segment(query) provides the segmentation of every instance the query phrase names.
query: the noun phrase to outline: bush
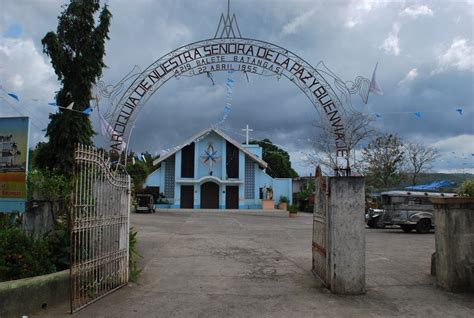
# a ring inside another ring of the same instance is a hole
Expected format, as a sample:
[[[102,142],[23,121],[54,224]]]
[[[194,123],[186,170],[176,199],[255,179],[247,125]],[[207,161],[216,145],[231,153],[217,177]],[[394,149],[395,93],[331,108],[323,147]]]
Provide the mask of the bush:
[[[298,206],[296,205],[290,205],[288,208],[289,213],[297,213],[298,211]]]
[[[33,199],[33,196],[36,196],[35,199],[47,200],[51,201],[55,201],[67,199],[70,195],[70,184],[68,180],[63,176],[51,171],[34,170],[29,172],[27,180],[28,194],[28,198],[29,200]]]
[[[57,271],[56,270],[47,239],[41,239],[35,240],[20,229],[15,227],[8,227],[0,230],[0,281],[13,280],[47,274]]]
[[[47,242],[53,264],[55,265],[57,271],[68,269],[70,264],[70,238],[68,229],[66,224],[58,223],[56,226],[55,230],[45,234],[44,238]]]
[[[474,179],[471,179],[464,181],[462,185],[458,188],[457,193],[461,196],[474,197]]]
[[[285,196],[280,196],[280,202],[283,203],[289,203],[289,201],[287,197]]]
[[[138,253],[137,246],[137,241],[136,237],[138,232],[133,229],[135,228],[130,228],[129,239],[129,277],[130,281],[135,282],[136,282],[139,276],[143,269],[139,269],[136,263],[137,257],[142,257],[142,255]]]

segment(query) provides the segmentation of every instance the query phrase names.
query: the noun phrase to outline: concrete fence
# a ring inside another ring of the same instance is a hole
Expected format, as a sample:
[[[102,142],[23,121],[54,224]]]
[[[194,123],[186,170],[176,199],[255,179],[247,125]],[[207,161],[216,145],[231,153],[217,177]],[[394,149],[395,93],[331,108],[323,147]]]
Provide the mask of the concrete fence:
[[[49,306],[59,304],[69,300],[69,270],[65,270],[57,273],[10,281],[0,283],[0,317],[20,317],[24,315],[30,315],[48,307]]]

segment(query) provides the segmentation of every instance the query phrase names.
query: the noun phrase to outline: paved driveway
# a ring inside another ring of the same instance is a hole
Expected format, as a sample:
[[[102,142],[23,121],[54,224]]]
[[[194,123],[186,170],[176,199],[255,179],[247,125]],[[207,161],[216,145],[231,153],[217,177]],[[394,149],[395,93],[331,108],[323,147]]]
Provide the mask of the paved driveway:
[[[405,234],[399,229],[367,230],[367,275],[368,293],[362,296],[337,296],[326,291],[311,273],[311,240],[312,222],[311,215],[301,214],[295,219],[278,217],[197,213],[164,213],[147,215],[141,214],[132,216],[132,224],[138,231],[139,248],[144,256],[140,263],[144,270],[137,284],[131,284],[77,313],[77,317],[107,316],[112,317],[301,317],[328,316],[419,316],[446,317],[451,316],[468,317],[474,315],[474,296],[470,294],[453,294],[445,292],[433,286],[433,279],[429,275],[431,254],[434,250],[434,235]],[[67,309],[66,305],[41,312],[43,316],[63,315]]]

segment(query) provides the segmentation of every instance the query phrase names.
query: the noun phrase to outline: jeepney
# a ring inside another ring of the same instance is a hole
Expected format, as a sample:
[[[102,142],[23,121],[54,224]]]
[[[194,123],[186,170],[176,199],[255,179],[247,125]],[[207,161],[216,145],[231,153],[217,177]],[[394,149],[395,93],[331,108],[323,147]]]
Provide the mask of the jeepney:
[[[381,216],[381,221],[385,225],[399,225],[403,231],[410,232],[414,230],[418,233],[429,233],[434,227],[434,207],[431,198],[442,197],[454,197],[457,195],[453,193],[417,192],[413,191],[389,191],[381,193],[381,204],[384,212]]]

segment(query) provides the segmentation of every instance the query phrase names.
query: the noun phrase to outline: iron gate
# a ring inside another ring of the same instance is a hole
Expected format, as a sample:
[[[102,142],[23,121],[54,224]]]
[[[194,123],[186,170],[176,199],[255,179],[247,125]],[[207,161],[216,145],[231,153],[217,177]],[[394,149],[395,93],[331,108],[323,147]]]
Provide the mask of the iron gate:
[[[328,230],[327,205],[327,185],[326,178],[321,175],[319,166],[316,172],[315,189],[315,202],[313,214],[313,228],[312,251],[312,269],[315,274],[321,278],[324,283],[327,283],[327,277],[328,273],[327,270],[329,262],[328,259],[327,246],[328,238],[327,240]]]
[[[71,260],[70,275],[71,313],[75,312],[115,290],[127,284],[129,271],[128,261],[129,257],[129,218],[130,196],[130,178],[127,173],[114,173],[104,153],[92,147],[77,145],[74,154],[74,185],[72,193],[71,228]]]

